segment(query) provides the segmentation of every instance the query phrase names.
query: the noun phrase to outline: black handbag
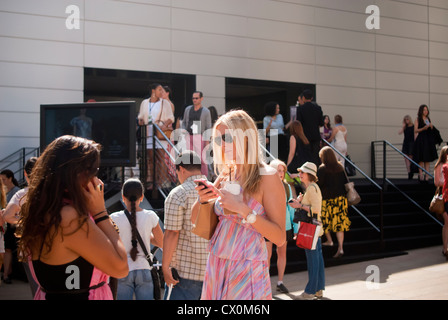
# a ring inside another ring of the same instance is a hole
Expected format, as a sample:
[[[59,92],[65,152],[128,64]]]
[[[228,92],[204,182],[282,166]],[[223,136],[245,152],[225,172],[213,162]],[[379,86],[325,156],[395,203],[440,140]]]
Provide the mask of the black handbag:
[[[153,282],[154,294],[154,299],[157,300],[161,300],[161,283],[162,283],[160,275],[161,271],[161,267],[155,267],[153,261],[152,255],[148,253],[148,252],[139,232],[137,231],[137,238],[140,245],[150,266],[150,270]],[[124,212],[130,223],[130,215],[129,211],[125,209]]]
[[[345,161],[345,169],[347,176],[355,176],[356,174],[356,169],[352,164],[347,161]],[[351,163],[352,161],[349,155],[346,155],[346,157]]]
[[[304,222],[311,223],[312,221],[312,217],[309,216],[307,211],[303,209],[298,209],[300,210],[296,210],[294,214],[293,223]]]

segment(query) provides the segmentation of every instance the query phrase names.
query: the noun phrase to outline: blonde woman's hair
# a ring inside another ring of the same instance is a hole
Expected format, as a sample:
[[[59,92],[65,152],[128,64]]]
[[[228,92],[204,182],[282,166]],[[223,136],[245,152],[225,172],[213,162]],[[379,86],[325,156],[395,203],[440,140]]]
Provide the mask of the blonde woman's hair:
[[[413,121],[412,123],[412,119],[410,115],[405,115],[403,119],[403,123],[405,123],[405,121],[407,118],[412,125]]]
[[[7,204],[7,198],[3,183],[3,182],[0,178],[0,209],[2,209],[6,208]]]
[[[264,169],[266,165],[259,143],[260,143],[257,127],[253,119],[243,110],[232,110],[219,117],[213,128],[213,154],[214,166],[216,174],[227,171],[227,167],[222,154],[222,145],[224,141],[221,142],[221,146],[216,143],[215,138],[224,134],[231,134],[233,138],[233,142],[236,148],[236,164],[240,164],[242,168],[241,177],[242,187],[245,193],[249,194],[253,194],[257,192],[260,184],[262,173],[259,171]],[[216,129],[221,125],[224,125],[229,129],[225,132],[221,132]]]

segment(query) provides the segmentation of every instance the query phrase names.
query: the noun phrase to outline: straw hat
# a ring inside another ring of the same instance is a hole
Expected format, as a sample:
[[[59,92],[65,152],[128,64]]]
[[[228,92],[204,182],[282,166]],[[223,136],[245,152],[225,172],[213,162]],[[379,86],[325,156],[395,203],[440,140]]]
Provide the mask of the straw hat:
[[[314,163],[310,162],[306,162],[299,168],[296,170],[306,173],[313,175],[317,180],[317,167]]]

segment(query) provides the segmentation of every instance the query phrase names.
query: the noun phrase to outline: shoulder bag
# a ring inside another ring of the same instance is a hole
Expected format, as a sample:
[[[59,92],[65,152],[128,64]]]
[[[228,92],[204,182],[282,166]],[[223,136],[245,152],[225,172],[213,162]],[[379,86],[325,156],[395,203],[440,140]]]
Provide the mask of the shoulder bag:
[[[210,240],[214,233],[218,223],[218,218],[214,211],[214,206],[215,202],[207,202],[209,203],[199,205],[199,212],[193,225],[191,232],[202,238],[207,239],[205,240]]]
[[[138,230],[136,230],[137,232],[137,238],[140,245],[150,266],[150,270],[153,282],[154,294],[154,299],[157,300],[161,300],[162,296],[161,295],[161,287],[162,283],[160,275],[161,272],[160,267],[155,267],[153,263],[153,258],[152,254],[149,254],[141,236]],[[130,215],[129,211],[125,208],[124,212],[130,223]]]
[[[430,203],[429,210],[429,211],[434,213],[436,214],[438,219],[441,220],[443,219],[442,215],[445,210],[443,197],[441,187],[437,187],[434,195]]]
[[[346,177],[348,182],[343,186],[345,186],[347,201],[348,205],[356,205],[361,202],[361,198],[360,196],[356,190],[354,184],[354,182],[350,182],[348,176],[346,172],[345,173]]]

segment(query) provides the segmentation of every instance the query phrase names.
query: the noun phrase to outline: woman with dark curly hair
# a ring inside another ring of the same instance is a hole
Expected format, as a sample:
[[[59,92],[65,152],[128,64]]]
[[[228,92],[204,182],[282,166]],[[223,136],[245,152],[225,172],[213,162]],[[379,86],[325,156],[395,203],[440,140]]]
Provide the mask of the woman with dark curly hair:
[[[19,250],[22,257],[29,262],[30,269],[39,287],[35,295],[34,300],[56,300],[60,299],[83,300],[107,300],[113,298],[111,290],[107,284],[109,277],[122,278],[128,274],[128,267],[126,251],[117,231],[105,208],[103,182],[96,177],[100,161],[100,147],[97,143],[83,138],[71,136],[62,136],[51,142],[36,162],[30,182],[27,200],[22,207],[22,214],[18,228],[20,233]]]

